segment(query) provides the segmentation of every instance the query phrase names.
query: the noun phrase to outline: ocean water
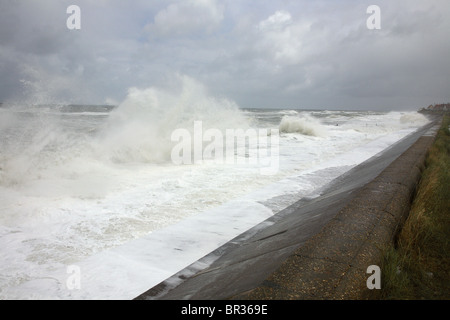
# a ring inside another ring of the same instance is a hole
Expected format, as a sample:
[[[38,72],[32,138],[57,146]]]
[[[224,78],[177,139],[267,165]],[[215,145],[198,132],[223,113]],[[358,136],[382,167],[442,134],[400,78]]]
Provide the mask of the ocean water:
[[[273,109],[241,109],[233,102],[208,95],[201,86],[186,80],[180,90],[144,89],[131,89],[126,99],[118,107],[42,105],[38,106],[4,105],[0,110],[0,299],[131,299],[204,256],[223,244],[303,197],[317,197],[324,185],[353,167],[382,151],[428,122],[427,118],[415,112],[388,112]],[[227,130],[239,130],[253,133],[240,148],[235,143],[231,153],[225,152]],[[174,150],[192,151],[183,163],[177,163],[180,153]],[[174,139],[173,133],[178,131],[184,134],[185,140]]]

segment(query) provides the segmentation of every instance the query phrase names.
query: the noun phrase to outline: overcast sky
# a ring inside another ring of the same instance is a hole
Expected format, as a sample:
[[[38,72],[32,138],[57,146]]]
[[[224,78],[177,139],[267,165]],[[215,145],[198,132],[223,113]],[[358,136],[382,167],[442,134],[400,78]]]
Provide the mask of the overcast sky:
[[[446,0],[313,0],[177,0],[173,1],[151,0],[38,0],[0,0],[0,102],[22,101],[80,103],[121,103],[131,87],[141,88],[170,86],[176,75],[188,76],[204,84],[212,95],[233,99],[240,107],[354,109],[393,110],[414,110],[432,103],[450,102],[450,1]],[[70,15],[65,11],[73,3],[81,8],[81,30],[68,30],[66,23]],[[373,3],[381,9],[381,29],[368,29],[366,22],[371,15],[365,11]]]

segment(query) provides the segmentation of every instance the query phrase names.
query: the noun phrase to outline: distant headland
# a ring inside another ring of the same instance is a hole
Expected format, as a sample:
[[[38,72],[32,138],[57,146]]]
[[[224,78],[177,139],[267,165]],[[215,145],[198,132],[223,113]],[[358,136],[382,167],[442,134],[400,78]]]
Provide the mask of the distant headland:
[[[424,113],[433,113],[433,114],[437,113],[442,114],[449,113],[450,111],[450,103],[442,103],[444,104],[439,104],[429,105],[428,107],[420,109],[419,112]]]

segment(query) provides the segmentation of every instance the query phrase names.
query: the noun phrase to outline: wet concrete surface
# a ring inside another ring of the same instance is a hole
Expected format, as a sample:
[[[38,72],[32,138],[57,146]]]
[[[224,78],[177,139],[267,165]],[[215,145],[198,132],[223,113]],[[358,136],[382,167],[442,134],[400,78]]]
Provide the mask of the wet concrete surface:
[[[328,185],[320,197],[300,200],[262,223],[249,230],[173,276],[140,295],[136,299],[190,300],[256,299],[260,300],[273,299],[281,300],[300,299],[377,299],[378,289],[368,290],[366,282],[368,277],[367,268],[371,265],[379,265],[383,247],[392,241],[407,216],[416,187],[420,179],[427,151],[434,140],[439,124],[440,117],[398,142],[380,154],[357,166]]]

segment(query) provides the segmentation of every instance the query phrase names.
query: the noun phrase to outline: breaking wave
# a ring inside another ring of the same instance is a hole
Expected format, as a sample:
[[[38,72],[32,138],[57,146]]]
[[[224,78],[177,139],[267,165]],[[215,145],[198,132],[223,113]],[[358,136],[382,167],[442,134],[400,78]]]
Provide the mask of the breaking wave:
[[[88,117],[81,113],[64,113],[39,107],[13,108],[1,110],[0,132],[4,138],[0,143],[2,150],[0,157],[0,184],[7,185],[21,184],[31,179],[60,178],[74,179],[81,176],[95,174],[106,175],[105,166],[123,163],[170,163],[171,151],[176,142],[171,142],[171,135],[174,130],[182,128],[192,133],[194,121],[202,121],[204,129],[212,128],[223,130],[230,128],[239,128],[246,129],[249,125],[243,113],[234,102],[209,95],[203,85],[195,80],[186,76],[178,76],[172,88],[168,89],[153,87],[144,89],[130,88],[126,99],[116,108],[101,117]]]
[[[411,113],[406,113],[400,116],[400,123],[405,124],[411,124],[415,125],[420,124],[424,124],[428,122],[429,121],[427,117],[420,113],[414,112],[409,112]]]
[[[321,124],[319,120],[307,115],[302,115],[300,116],[283,116],[279,125],[280,132],[285,133],[298,133],[303,135],[319,137],[327,137],[327,131],[325,127]]]
[[[204,128],[213,128],[221,130],[228,128],[247,128],[248,124],[238,106],[233,102],[226,99],[219,99],[208,95],[204,87],[199,83],[191,78],[184,76],[179,76],[179,87],[175,90],[166,90],[153,87],[145,89],[130,88],[126,99],[110,115],[107,126],[103,133],[99,146],[110,159],[115,162],[152,162],[159,163],[169,161],[174,142],[170,141],[172,132],[180,127],[192,133],[194,121],[202,121]]]

